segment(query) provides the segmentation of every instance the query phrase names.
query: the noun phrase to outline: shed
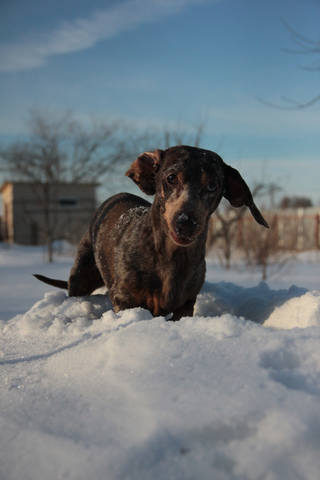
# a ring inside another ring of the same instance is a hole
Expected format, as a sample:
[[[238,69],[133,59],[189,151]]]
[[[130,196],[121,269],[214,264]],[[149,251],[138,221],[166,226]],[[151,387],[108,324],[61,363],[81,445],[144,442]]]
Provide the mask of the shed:
[[[96,208],[96,183],[59,183],[51,184],[24,182],[13,182],[7,181],[1,186],[2,202],[1,237],[5,242],[29,245],[43,244],[49,240],[64,239],[77,243],[85,231]]]

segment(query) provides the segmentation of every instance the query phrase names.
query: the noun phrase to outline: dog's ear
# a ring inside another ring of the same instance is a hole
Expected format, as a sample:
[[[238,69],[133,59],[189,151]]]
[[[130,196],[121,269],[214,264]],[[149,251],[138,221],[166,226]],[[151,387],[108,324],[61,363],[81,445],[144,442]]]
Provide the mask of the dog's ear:
[[[139,187],[143,192],[149,195],[154,195],[156,190],[156,182],[155,178],[156,174],[160,167],[162,155],[163,151],[158,149],[151,152],[145,152],[139,155],[125,174],[134,181]]]
[[[238,171],[228,165],[224,164],[225,184],[225,188],[223,196],[228,199],[231,205],[235,207],[247,206],[253,216],[257,222],[267,228],[269,228],[268,224],[255,204],[250,190]]]

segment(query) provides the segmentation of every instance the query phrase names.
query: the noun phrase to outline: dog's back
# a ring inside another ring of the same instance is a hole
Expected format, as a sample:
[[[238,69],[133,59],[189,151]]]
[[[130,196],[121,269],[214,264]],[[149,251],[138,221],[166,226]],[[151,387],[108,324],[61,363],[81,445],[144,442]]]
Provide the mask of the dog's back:
[[[129,253],[132,249],[135,246],[143,249],[142,238],[142,231],[145,221],[145,214],[149,211],[150,203],[138,196],[127,193],[120,193],[110,198],[100,206],[89,228],[89,234],[95,262],[108,289],[111,289],[119,271],[124,268],[120,263],[119,252],[123,251]]]

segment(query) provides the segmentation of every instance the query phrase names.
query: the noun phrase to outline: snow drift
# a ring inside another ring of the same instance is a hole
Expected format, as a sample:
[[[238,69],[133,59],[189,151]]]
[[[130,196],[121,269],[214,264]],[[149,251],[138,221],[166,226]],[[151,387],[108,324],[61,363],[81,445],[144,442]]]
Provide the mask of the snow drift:
[[[198,298],[195,315],[175,323],[166,321],[163,317],[153,318],[147,310],[133,309],[115,314],[105,295],[99,294],[84,298],[68,298],[63,291],[51,291],[24,313],[1,323],[0,348],[0,478],[6,480],[41,480],[45,479],[96,480],[203,479],[228,480],[317,479],[320,471],[320,443],[320,292],[296,287],[275,290],[263,282],[254,287],[241,287],[230,282],[206,282]]]

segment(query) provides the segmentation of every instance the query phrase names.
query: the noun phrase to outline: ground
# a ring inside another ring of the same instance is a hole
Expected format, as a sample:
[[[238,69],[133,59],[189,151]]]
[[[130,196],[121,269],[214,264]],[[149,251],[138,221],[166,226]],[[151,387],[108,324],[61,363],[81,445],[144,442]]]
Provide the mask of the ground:
[[[266,283],[259,283],[259,272],[238,267],[226,273],[213,258],[208,260],[207,280],[197,300],[195,316],[172,324],[161,317],[154,318],[145,310],[133,309],[115,314],[103,293],[84,298],[68,298],[64,291],[51,288],[34,279],[31,273],[41,273],[66,280],[72,258],[59,255],[53,265],[47,265],[41,248],[7,247],[0,248],[0,480],[41,480],[45,479],[99,480],[226,479],[231,480],[318,479],[320,467],[320,349],[320,322],[319,251],[300,255]]]

